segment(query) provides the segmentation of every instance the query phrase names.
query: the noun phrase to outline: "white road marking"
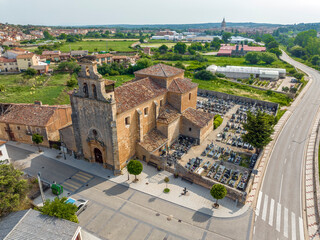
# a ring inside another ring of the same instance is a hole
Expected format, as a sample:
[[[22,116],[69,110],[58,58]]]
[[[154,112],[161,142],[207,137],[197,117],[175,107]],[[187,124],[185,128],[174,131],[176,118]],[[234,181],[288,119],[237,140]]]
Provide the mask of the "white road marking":
[[[283,178],[283,173],[281,177],[280,187],[279,198],[279,203],[281,200],[282,186]]]
[[[299,227],[300,239],[303,240],[304,238],[304,234],[303,221],[301,217],[299,217]]]
[[[291,147],[291,143],[288,148],[289,150]]]
[[[269,225],[272,226],[273,225],[273,221],[274,207],[274,199],[271,199],[270,206],[269,221]]]
[[[255,233],[255,226],[253,230],[253,236]]]
[[[268,195],[265,194],[264,205],[263,205],[262,220],[264,220],[265,222],[267,213],[268,199]]]
[[[295,215],[292,211],[291,213],[291,217],[292,229],[292,234],[291,238],[292,240],[296,240],[296,226]]]
[[[286,208],[284,208],[284,235],[287,239],[288,237],[288,209]]]
[[[262,197],[262,193],[263,192],[259,191],[258,200],[256,210],[256,215],[259,216],[261,203]]]
[[[276,229],[279,233],[280,231],[281,216],[281,205],[279,202],[277,205],[277,212],[276,225]]]
[[[284,164],[286,164],[287,158],[285,158]]]

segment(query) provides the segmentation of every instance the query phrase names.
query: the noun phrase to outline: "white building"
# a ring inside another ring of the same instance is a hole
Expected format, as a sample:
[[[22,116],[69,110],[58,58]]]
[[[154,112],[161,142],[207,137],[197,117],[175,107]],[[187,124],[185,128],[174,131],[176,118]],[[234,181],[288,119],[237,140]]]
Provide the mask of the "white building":
[[[246,38],[239,36],[232,36],[230,40],[230,43],[233,44],[239,44],[247,42],[248,43],[255,43],[255,40],[254,39]]]
[[[7,159],[8,161],[9,164],[9,158],[6,147],[6,143],[5,141],[1,141],[0,139],[0,165],[3,162],[7,163],[6,162]]]
[[[227,78],[236,79],[247,79],[251,77],[252,74],[254,78],[258,78],[263,80],[276,81],[280,78],[284,78],[286,75],[286,71],[285,69],[275,68],[267,68],[251,67],[235,66],[231,66],[221,67],[214,65],[210,65],[206,70],[211,72],[214,73],[219,73],[224,74]]]

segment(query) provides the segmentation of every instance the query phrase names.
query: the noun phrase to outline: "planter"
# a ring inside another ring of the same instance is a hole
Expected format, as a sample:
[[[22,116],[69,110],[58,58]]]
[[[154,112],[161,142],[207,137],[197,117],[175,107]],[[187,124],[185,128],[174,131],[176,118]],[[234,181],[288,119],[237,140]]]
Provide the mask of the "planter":
[[[211,206],[213,206],[213,208],[218,209],[219,208],[219,204],[215,203]]]
[[[162,191],[165,193],[169,193],[170,191],[170,189],[168,188],[166,188]]]

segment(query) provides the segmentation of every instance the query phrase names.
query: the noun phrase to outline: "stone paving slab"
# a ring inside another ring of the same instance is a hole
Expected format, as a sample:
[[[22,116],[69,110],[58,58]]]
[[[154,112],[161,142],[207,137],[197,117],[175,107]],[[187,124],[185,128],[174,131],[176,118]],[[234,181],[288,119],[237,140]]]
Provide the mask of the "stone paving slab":
[[[239,205],[235,202],[227,198],[218,201],[220,205],[219,209],[213,209],[212,205],[215,200],[212,197],[209,190],[201,186],[183,181],[179,178],[174,178],[173,174],[165,171],[158,171],[153,167],[147,165],[143,162],[144,171],[139,176],[139,182],[134,182],[134,176],[130,176],[129,181],[127,172],[119,176],[114,176],[112,171],[103,168],[100,164],[94,163],[90,163],[84,160],[77,160],[67,154],[65,161],[58,150],[40,147],[43,152],[37,154],[37,148],[36,146],[9,141],[7,144],[32,152],[34,157],[36,157],[41,154],[50,159],[61,162],[81,170],[111,181],[151,195],[170,202],[197,211],[216,217],[225,218],[230,218],[242,215],[244,213],[249,209],[250,205]],[[170,189],[170,193],[168,194],[162,193],[166,185],[163,180],[167,175],[171,181],[167,184]],[[182,196],[181,194],[184,187],[186,187],[189,192],[189,196]]]

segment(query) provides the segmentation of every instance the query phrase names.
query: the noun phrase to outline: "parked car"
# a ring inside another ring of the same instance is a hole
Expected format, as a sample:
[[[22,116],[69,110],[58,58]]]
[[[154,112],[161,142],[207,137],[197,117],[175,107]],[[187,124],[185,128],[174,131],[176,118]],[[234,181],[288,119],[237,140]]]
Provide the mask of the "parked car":
[[[88,200],[80,199],[76,200],[70,197],[69,197],[66,202],[67,203],[71,203],[77,206],[78,210],[77,209],[76,215],[78,215],[87,208],[87,205],[89,201]]]

